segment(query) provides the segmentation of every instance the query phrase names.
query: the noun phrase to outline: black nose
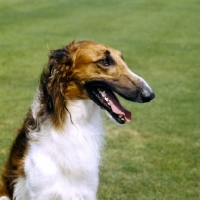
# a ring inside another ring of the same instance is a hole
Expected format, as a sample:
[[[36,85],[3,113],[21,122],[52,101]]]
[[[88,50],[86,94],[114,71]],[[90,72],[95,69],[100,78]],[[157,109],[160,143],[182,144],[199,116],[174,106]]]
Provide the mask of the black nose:
[[[142,101],[144,102],[148,102],[155,98],[155,94],[151,91],[143,91],[141,95]]]

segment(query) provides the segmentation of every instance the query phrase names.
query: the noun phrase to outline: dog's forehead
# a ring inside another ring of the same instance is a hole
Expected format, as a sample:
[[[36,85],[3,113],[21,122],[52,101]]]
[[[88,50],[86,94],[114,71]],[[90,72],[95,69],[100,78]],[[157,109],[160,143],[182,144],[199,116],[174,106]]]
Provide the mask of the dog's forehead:
[[[105,54],[110,54],[111,56],[113,55],[115,57],[122,57],[122,55],[121,51],[114,49],[106,45],[98,43],[92,42],[82,42],[84,43],[79,43],[77,50],[78,54],[86,55],[90,57],[90,56],[94,57],[92,56],[101,57],[107,55]]]

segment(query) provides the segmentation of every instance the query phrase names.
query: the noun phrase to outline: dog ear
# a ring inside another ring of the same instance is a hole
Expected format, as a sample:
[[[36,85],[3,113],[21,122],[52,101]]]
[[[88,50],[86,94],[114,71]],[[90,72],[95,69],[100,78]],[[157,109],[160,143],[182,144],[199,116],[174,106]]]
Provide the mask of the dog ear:
[[[56,64],[69,64],[70,60],[69,52],[68,52],[67,48],[64,47],[63,49],[53,50],[52,50],[50,55],[49,58],[50,60],[54,60],[58,63]]]
[[[66,46],[60,49],[50,51],[49,60],[41,76],[40,80],[40,84],[39,88],[40,92],[40,98],[41,104],[45,108],[41,109],[46,112],[44,113],[40,113],[40,114],[44,120],[47,116],[51,115],[51,119],[52,119],[55,126],[59,126],[65,119],[65,103],[64,92],[63,90],[68,86],[64,85],[67,79],[68,79],[70,68],[72,64],[72,60],[69,51],[68,46]]]
[[[64,71],[64,68],[66,68],[66,66],[71,66],[72,64],[72,60],[69,51],[68,46],[64,46],[63,48],[55,50],[52,50],[50,51],[49,60],[45,69],[49,76],[50,77],[55,76],[56,74],[58,75]]]

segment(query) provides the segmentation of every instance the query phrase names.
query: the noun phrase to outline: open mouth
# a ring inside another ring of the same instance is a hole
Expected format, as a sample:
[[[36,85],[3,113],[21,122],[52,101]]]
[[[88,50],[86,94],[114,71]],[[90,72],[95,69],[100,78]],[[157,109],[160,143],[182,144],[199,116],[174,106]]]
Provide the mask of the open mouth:
[[[107,88],[100,86],[92,86],[94,87],[89,87],[87,91],[90,96],[91,99],[99,106],[103,109],[107,111],[118,123],[123,124],[126,122],[130,122],[131,120],[131,112],[127,110],[123,107],[114,93],[114,92]]]

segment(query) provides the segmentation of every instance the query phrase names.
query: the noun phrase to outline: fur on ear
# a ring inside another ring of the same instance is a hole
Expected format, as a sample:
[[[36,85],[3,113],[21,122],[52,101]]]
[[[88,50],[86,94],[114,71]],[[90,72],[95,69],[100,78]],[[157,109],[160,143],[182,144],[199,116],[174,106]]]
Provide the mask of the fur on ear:
[[[54,50],[50,51],[51,53],[49,57],[50,61],[52,59],[56,60],[56,62],[61,63],[67,63],[69,60],[69,55],[68,51],[64,46],[63,49]]]
[[[43,71],[41,75],[39,89],[40,92],[39,97],[40,102],[42,106],[39,113],[38,113],[42,123],[44,121],[50,117],[55,127],[60,127],[60,125],[64,122],[66,115],[66,103],[64,93],[64,89],[67,88],[67,81],[66,80],[70,78],[70,67],[72,64],[72,59],[71,59],[69,51],[68,46],[66,46],[61,49],[55,50],[50,51],[49,60]]]

